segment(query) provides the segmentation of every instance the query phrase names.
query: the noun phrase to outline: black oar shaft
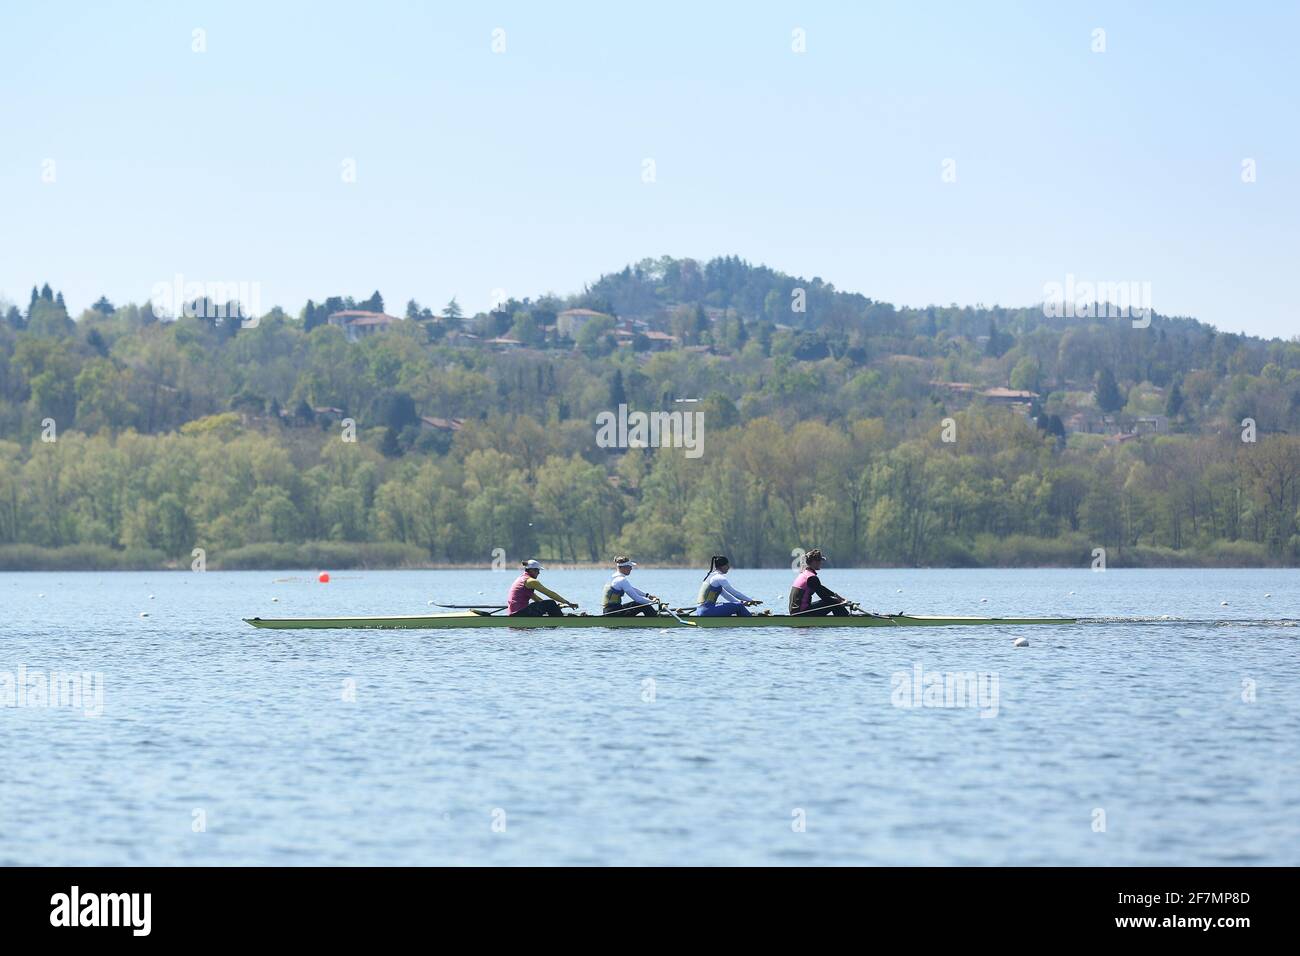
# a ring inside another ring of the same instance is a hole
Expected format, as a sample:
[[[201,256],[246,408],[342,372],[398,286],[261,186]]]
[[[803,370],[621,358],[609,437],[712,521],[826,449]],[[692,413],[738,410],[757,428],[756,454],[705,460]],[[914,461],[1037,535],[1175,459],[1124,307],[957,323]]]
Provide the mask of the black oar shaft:
[[[838,607],[847,607],[852,608],[856,603],[845,599],[838,602],[811,607],[805,610],[796,612],[788,616],[800,616],[816,612],[821,612]]]

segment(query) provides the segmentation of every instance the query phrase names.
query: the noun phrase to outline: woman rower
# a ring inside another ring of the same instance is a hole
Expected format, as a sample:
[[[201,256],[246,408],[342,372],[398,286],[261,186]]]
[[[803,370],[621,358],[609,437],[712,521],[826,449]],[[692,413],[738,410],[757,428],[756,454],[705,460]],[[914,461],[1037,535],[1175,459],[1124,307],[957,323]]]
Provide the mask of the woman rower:
[[[701,586],[694,616],[729,616],[748,617],[752,616],[747,607],[763,603],[758,600],[750,598],[733,587],[728,580],[727,574],[730,569],[729,559],[723,555],[712,556],[709,570]],[[718,599],[725,596],[728,600],[723,603]]]
[[[603,598],[603,613],[607,616],[658,616],[659,597],[642,592],[630,583],[627,579],[637,564],[625,556],[617,556],[614,562],[616,570],[611,580],[605,587]],[[624,596],[631,600],[627,605],[623,603]]]
[[[538,579],[539,574],[544,568],[537,560],[531,559],[522,562],[522,574],[511,586],[508,596],[507,612],[509,616],[564,616],[561,605],[576,609],[578,605],[569,601],[540,583]],[[548,596],[544,600],[538,592]]]
[[[823,560],[823,556],[819,549],[811,549],[804,554],[803,559],[804,568],[797,576],[790,591],[789,602],[789,614],[804,616],[845,615],[849,614],[846,599],[822,585],[818,576]]]

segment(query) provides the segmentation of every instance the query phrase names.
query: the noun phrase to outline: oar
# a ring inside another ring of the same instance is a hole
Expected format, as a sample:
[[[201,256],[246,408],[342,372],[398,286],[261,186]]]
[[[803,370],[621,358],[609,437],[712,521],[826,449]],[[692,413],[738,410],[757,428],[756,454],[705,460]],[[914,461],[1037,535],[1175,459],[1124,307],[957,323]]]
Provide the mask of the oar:
[[[850,612],[855,612],[860,615],[889,621],[892,624],[897,625],[898,621],[894,620],[895,615],[884,614],[868,610],[864,610],[858,602],[847,602]]]
[[[830,609],[836,607],[846,606],[852,609],[857,606],[854,603],[846,600],[841,600],[840,602],[829,605],[824,605],[814,608],[810,608],[806,610],[797,612],[788,616],[800,616],[808,614],[814,611],[822,612]]]
[[[507,605],[502,605],[498,606],[494,605],[450,605],[436,604],[435,606],[453,609],[460,609],[469,610],[481,616],[493,616],[499,612],[507,609]],[[571,609],[580,613],[582,608],[576,606]],[[584,616],[582,612],[576,616]]]
[[[681,617],[670,607],[664,602],[660,602],[659,605],[660,610],[665,612],[679,623],[685,626],[697,627],[697,622],[685,620]]]
[[[851,612],[855,612],[859,615],[866,616],[887,621],[897,627],[898,621],[893,618],[896,616],[876,612],[863,609],[859,603],[855,602],[847,602]]]
[[[600,616],[632,616],[623,612],[649,607],[655,607],[684,626],[696,627],[696,622],[684,620],[663,601],[638,604],[628,606],[615,613],[604,613]]]
[[[601,616],[630,616],[625,612],[644,608],[661,606],[653,602],[647,602],[645,603],[628,605],[624,607],[620,607],[617,612],[608,612],[602,611]]]

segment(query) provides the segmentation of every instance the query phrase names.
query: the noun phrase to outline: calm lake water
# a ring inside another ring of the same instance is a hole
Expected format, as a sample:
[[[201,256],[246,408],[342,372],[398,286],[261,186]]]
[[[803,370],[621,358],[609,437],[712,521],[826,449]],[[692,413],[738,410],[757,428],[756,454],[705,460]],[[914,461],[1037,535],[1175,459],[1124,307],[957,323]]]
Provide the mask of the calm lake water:
[[[429,613],[428,600],[465,604],[502,595],[513,574],[485,572],[339,572],[324,586],[309,572],[0,574],[0,693],[14,693],[0,710],[5,772],[0,779],[0,864],[1300,864],[1300,607],[1294,571],[829,571],[827,583],[879,610],[982,615],[1066,614],[1107,620],[1068,627],[893,630],[280,632],[251,629],[240,617]],[[81,706],[14,706],[20,671],[102,674],[102,714],[88,681]],[[979,693],[964,706],[929,706],[906,686],[919,675],[975,672]],[[637,570],[640,586],[687,604],[704,572]],[[567,596],[595,606],[603,573],[549,570],[543,580]],[[790,573],[733,571],[737,586],[773,603],[784,596]]]

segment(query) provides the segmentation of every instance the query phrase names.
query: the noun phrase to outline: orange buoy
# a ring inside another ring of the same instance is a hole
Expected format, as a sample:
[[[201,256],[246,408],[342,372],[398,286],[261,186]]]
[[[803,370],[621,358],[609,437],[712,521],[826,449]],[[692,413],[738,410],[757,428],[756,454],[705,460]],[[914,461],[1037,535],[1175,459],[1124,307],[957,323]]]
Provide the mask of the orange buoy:
[[[321,572],[318,577],[319,583],[329,583],[330,579],[330,575],[326,572]]]

